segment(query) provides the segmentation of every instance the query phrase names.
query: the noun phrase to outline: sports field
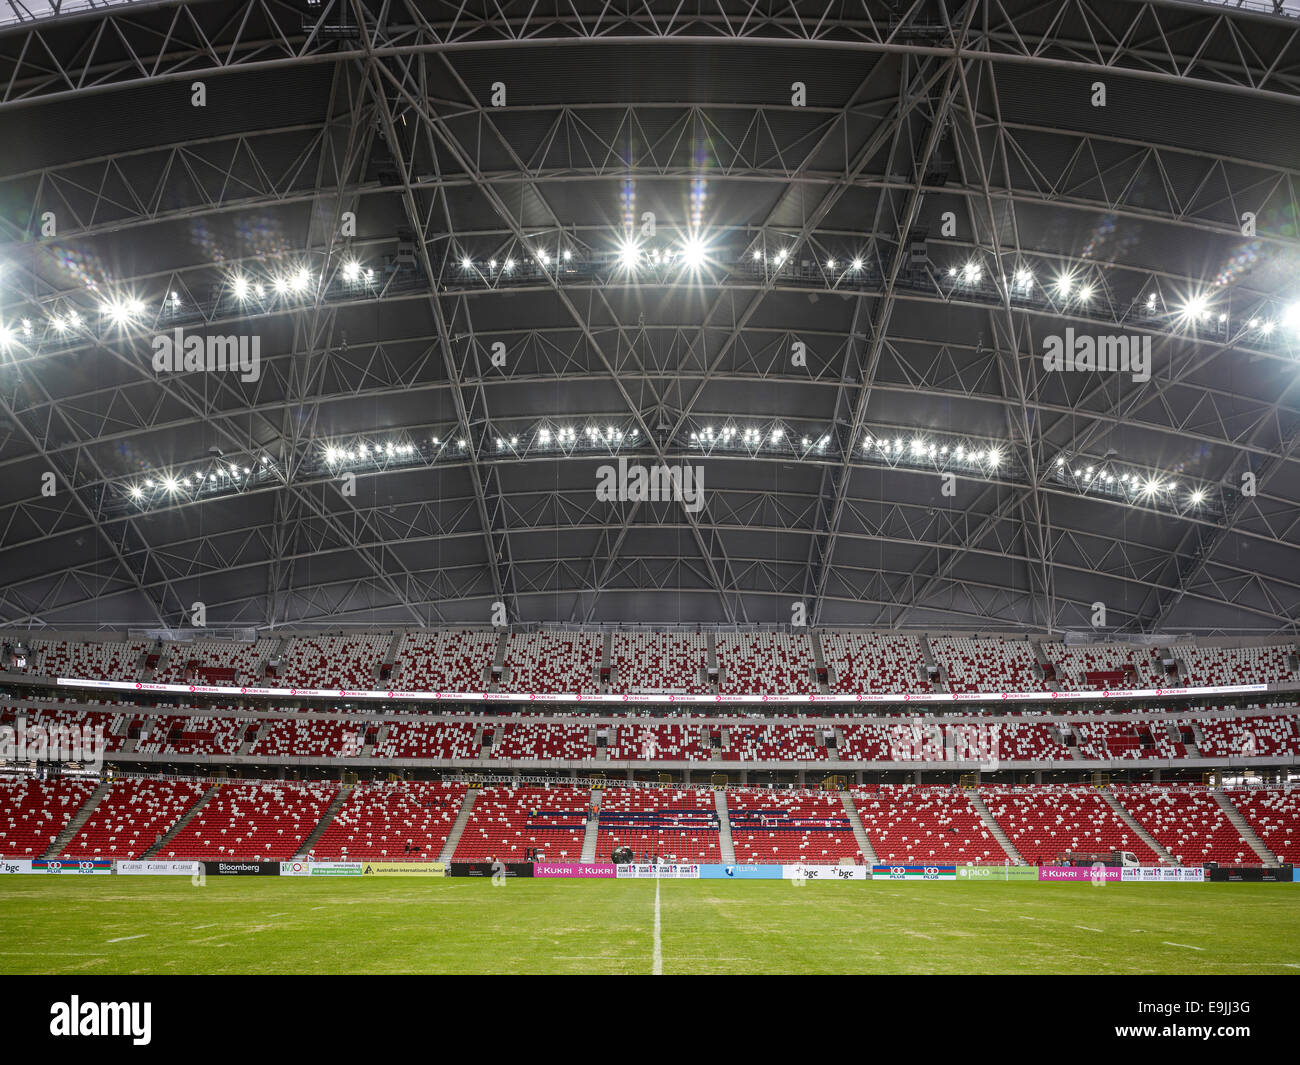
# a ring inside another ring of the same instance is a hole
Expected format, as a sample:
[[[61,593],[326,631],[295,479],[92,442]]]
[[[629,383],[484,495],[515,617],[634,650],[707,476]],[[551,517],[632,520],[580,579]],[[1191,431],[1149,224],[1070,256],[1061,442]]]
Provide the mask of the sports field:
[[[653,973],[706,973],[1300,973],[1300,887],[1274,884],[1132,885],[781,882],[512,880],[498,886],[481,879],[381,880],[209,878],[203,887],[179,878],[2,876],[0,880],[0,973]]]

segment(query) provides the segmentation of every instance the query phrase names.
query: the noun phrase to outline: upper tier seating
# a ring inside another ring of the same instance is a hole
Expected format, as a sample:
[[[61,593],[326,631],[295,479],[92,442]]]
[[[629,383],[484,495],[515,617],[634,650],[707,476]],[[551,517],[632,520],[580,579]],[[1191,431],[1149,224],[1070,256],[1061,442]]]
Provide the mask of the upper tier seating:
[[[527,722],[508,722],[494,727],[494,737],[489,756],[494,759],[551,759],[576,760],[595,759],[596,749],[590,738],[591,726],[553,722],[531,721]]]
[[[597,691],[596,671],[603,645],[601,635],[594,633],[535,632],[531,633],[512,633],[509,638],[505,660],[508,673],[502,689],[514,692],[563,693],[591,694]]]
[[[383,861],[438,860],[460,810],[467,788],[461,783],[423,782],[403,782],[399,784],[362,783],[352,787],[336,815],[309,852],[312,860]]]
[[[10,705],[0,710],[0,724],[17,728],[18,719],[23,719],[26,730],[59,728],[82,730],[89,729],[93,737],[98,730],[102,730],[104,751],[109,754],[120,751],[127,740],[122,727],[130,715],[126,712],[84,711],[50,705],[36,706],[27,705],[17,706]],[[64,741],[71,744],[72,738],[65,735]],[[86,736],[83,730],[80,737],[84,741]],[[97,738],[92,742],[99,743]]]
[[[1281,715],[1260,715],[1235,718],[1212,718],[1199,720],[1196,724],[1202,737],[1198,744],[1201,753],[1207,757],[1263,757],[1300,754],[1300,716],[1293,713]]]
[[[494,786],[481,788],[476,795],[469,817],[453,857],[457,861],[524,861],[528,850],[537,849],[548,859],[554,861],[576,861],[580,858],[590,803],[590,791],[582,787]]]
[[[683,862],[720,863],[719,823],[713,792],[698,789],[643,788],[609,788],[602,794],[596,857],[606,862],[615,846],[630,846],[639,862],[645,855]]]
[[[864,861],[840,796],[835,793],[816,794],[754,790],[732,790],[726,794],[732,840],[737,862],[764,864],[838,864],[841,859],[851,859],[856,863]]]
[[[407,633],[402,636],[396,656],[392,687],[402,691],[421,691],[482,692],[487,690],[490,679],[490,668],[494,660],[500,636],[495,632],[461,630],[430,632]]]
[[[797,761],[822,761],[828,758],[828,748],[818,744],[817,729],[812,726],[774,725],[751,726],[733,725],[728,728],[729,744],[721,751],[722,759],[732,761],[765,761],[774,760]]]
[[[839,749],[841,759],[847,761],[892,761],[896,738],[893,729],[897,727],[907,727],[906,723],[900,722],[898,726],[875,723],[848,724],[839,726],[838,731],[842,740]]]
[[[610,664],[612,668],[610,691],[617,693],[662,692],[693,694],[707,694],[712,689],[704,678],[708,660],[707,637],[702,634],[680,633],[634,633],[614,632],[612,639]]]
[[[222,785],[186,825],[159,853],[158,858],[207,859],[289,860],[294,857],[303,841],[315,828],[338,793],[338,785],[276,781],[258,784],[239,783]]]
[[[283,652],[274,678],[268,678],[267,686],[278,687],[355,690],[377,690],[379,686],[379,668],[394,638],[388,635],[294,637]]]
[[[255,723],[255,719],[193,715],[165,715],[145,719],[135,751],[143,753],[184,754],[237,754],[247,732]]]
[[[194,782],[159,779],[127,779],[113,781],[109,792],[102,797],[85,823],[61,851],[61,856],[74,859],[106,858],[124,860],[138,859],[197,802],[206,789],[205,785]]]
[[[716,641],[718,664],[722,678],[719,690],[724,693],[743,694],[808,694],[817,692],[811,672],[815,660],[808,634],[764,633],[747,634],[718,634]]]
[[[1187,756],[1185,743],[1171,738],[1169,726],[1177,727],[1187,723],[1174,720],[1148,721],[1128,721],[1096,720],[1075,725],[1080,738],[1079,752],[1082,758],[1139,760],[1183,758]]]
[[[999,730],[997,736],[997,757],[1000,762],[1017,761],[1028,761],[1069,762],[1072,757],[1069,748],[1062,741],[1059,727],[1046,721],[1003,720],[997,723]]]
[[[1053,864],[1064,852],[1097,853],[1116,851],[1132,851],[1142,864],[1157,864],[1158,856],[1115,812],[1096,789],[1081,786],[1022,789],[995,786],[980,788],[980,795],[991,815],[1006,834],[1025,861],[1031,864]]]
[[[981,692],[1030,692],[1047,690],[1046,681],[1040,676],[1033,648],[1027,640],[988,638],[947,637],[930,639],[930,644],[937,663],[946,670],[948,691],[958,693]]]
[[[66,781],[44,782],[28,777],[16,779],[0,779],[0,857],[37,860],[46,851],[93,792],[96,784],[85,781]]]
[[[611,761],[644,761],[651,760],[707,762],[715,758],[710,739],[710,731],[721,734],[721,729],[702,725],[676,725],[620,724],[610,730],[608,742],[608,756]]]
[[[481,750],[475,740],[478,726],[472,722],[452,720],[442,716],[390,723],[380,727],[381,737],[375,746],[375,756],[380,758],[455,759],[479,759]]]
[[[260,684],[263,666],[274,651],[278,641],[273,638],[263,638],[251,643],[206,639],[197,639],[190,643],[176,643],[165,645],[165,663],[155,670],[150,681],[158,683],[234,686]]]
[[[1291,683],[1297,679],[1287,660],[1296,653],[1292,644],[1243,648],[1199,647],[1191,643],[1175,645],[1172,649],[1174,657],[1185,666],[1184,685],[1190,687],[1227,686],[1266,683]]]
[[[70,642],[62,640],[34,639],[29,642],[30,657],[28,672],[50,677],[66,677],[87,679],[127,681],[139,679],[139,663],[148,646],[146,641],[139,640],[92,642]]]
[[[985,826],[966,793],[957,789],[907,786],[884,786],[878,789],[855,789],[852,793],[866,834],[880,861],[887,864],[920,863],[1002,864],[1011,860]]]
[[[910,635],[887,633],[846,633],[823,631],[820,637],[825,663],[829,671],[831,691],[842,693],[890,693],[929,692],[932,687],[926,676],[924,658],[919,639]]]
[[[317,757],[326,758],[359,757],[363,751],[364,727],[355,721],[331,719],[309,719],[289,718],[285,720],[265,720],[257,737],[249,749],[249,755],[284,757]]]
[[[1257,856],[1231,823],[1223,810],[1209,792],[1169,788],[1156,790],[1114,786],[1111,791],[1138,823],[1180,864],[1190,866],[1212,861],[1224,865],[1258,864]]]
[[[1225,794],[1265,845],[1282,862],[1300,866],[1300,787],[1282,790],[1228,789]]]
[[[1144,651],[1128,644],[1099,644],[1073,645],[1057,642],[1044,642],[1043,651],[1056,668],[1058,682],[1064,690],[1103,690],[1153,688],[1166,684],[1159,654],[1154,648]]]

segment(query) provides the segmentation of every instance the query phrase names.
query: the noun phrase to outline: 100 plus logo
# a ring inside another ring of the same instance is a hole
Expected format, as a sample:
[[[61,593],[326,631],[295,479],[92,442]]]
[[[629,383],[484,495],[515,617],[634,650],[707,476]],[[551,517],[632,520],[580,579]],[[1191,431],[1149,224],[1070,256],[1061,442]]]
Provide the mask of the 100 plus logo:
[[[602,502],[679,502],[688,513],[698,513],[704,505],[704,472],[702,466],[692,465],[669,466],[665,464],[649,466],[619,458],[617,466],[605,464],[597,468],[596,498]]]

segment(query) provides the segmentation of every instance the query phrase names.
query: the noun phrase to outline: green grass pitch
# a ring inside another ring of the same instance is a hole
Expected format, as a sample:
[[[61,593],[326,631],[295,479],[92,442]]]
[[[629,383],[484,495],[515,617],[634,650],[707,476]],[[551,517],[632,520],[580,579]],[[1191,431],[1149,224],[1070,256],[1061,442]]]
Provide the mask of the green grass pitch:
[[[210,878],[200,887],[183,878],[0,876],[0,974],[240,973],[650,973],[654,962],[655,881],[511,880],[498,887],[483,879],[342,879]],[[867,882],[679,881],[659,883],[662,973],[889,973],[1300,974],[1300,887],[1274,884],[1133,885]]]

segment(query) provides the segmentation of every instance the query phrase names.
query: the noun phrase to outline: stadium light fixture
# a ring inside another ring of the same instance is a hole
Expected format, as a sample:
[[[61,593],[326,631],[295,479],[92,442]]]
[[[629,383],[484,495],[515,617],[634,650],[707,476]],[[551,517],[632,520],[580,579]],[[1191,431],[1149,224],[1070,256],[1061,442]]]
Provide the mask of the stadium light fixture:
[[[636,241],[627,238],[619,247],[619,263],[625,269],[631,271],[637,267],[641,253],[640,247]]]
[[[684,242],[681,249],[684,265],[691,270],[699,270],[705,262],[707,250],[705,243],[696,235],[692,235]]]

